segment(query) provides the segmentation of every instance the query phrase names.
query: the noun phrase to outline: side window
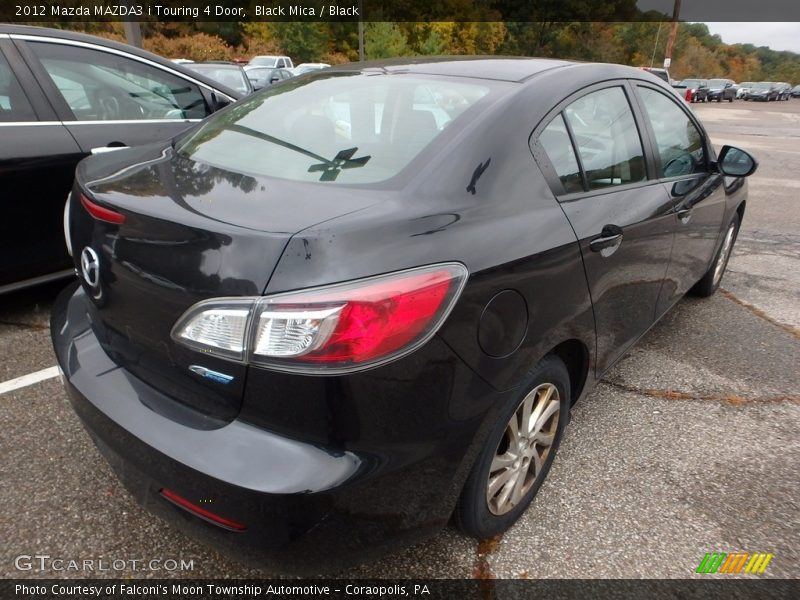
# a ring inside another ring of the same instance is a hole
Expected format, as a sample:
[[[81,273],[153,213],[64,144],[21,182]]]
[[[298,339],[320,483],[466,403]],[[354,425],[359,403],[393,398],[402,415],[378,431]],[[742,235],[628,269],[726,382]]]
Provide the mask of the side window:
[[[79,120],[201,119],[209,114],[204,98],[198,86],[180,77],[138,61],[104,51],[53,43],[30,42],[28,43],[75,116]]]
[[[558,114],[550,123],[539,136],[539,140],[563,185],[567,193],[583,191],[583,186],[580,171],[571,141],[561,114]]]
[[[574,134],[575,142],[587,179],[590,190],[607,188],[612,186],[638,182],[646,179],[644,155],[636,124],[626,96],[621,87],[612,87],[587,94],[571,104],[565,109],[564,113]]]
[[[639,93],[653,129],[664,178],[704,172],[707,170],[705,150],[701,134],[689,117],[678,105],[659,92],[645,87],[639,87]]]
[[[284,59],[281,58],[277,60],[276,67],[279,68],[285,68],[285,63]]]
[[[36,121],[37,118],[19,82],[16,77],[12,72],[10,67],[4,56],[0,52],[0,122],[13,122]]]

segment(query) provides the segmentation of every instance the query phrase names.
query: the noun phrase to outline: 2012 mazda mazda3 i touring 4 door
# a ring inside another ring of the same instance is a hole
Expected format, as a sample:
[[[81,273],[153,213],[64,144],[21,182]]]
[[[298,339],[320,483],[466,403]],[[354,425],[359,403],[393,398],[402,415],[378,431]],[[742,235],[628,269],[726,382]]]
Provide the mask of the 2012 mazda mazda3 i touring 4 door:
[[[717,156],[703,128],[672,90],[636,68],[526,59],[475,59],[349,65],[282,82],[216,114],[172,141],[92,157],[80,163],[65,220],[80,282],[63,291],[53,310],[52,339],[70,399],[97,445],[135,497],[151,510],[242,559],[294,572],[316,572],[370,557],[428,535],[452,519],[468,533],[481,538],[503,531],[517,520],[543,483],[564,433],[570,408],[688,290],[709,296],[718,287],[745,211],[746,177],[757,167],[751,155],[727,146]]]

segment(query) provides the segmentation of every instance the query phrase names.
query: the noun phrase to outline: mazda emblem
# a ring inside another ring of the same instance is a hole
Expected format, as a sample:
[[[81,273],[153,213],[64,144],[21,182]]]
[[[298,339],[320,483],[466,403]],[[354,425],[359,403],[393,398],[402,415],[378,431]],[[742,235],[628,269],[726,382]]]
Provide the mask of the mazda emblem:
[[[95,289],[99,286],[100,272],[100,265],[99,256],[93,248],[89,247],[85,247],[82,252],[80,261],[81,265],[81,269],[84,281],[92,288]]]

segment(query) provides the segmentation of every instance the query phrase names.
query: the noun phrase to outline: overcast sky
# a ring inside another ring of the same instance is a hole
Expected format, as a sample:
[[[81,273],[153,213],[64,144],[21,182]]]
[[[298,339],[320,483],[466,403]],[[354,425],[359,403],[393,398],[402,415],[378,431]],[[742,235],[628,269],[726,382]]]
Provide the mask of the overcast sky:
[[[758,46],[767,46],[774,50],[787,50],[800,53],[800,23],[796,22],[705,22],[711,33],[720,35],[723,41],[728,44],[749,43]]]

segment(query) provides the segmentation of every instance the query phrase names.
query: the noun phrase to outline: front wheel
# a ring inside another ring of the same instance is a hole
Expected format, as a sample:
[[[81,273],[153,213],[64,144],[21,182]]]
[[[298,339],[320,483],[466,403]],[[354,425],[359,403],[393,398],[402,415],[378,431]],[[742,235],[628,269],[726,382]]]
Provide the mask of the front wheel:
[[[713,263],[707,272],[690,291],[695,295],[703,297],[712,296],[719,287],[721,280],[727,266],[738,232],[740,221],[738,213],[735,213],[725,233],[722,244]]]
[[[500,412],[483,449],[480,453],[465,484],[454,514],[455,523],[469,535],[483,539],[502,533],[518,520],[528,506],[546,478],[564,431],[569,410],[570,386],[569,374],[563,362],[555,356],[547,356],[529,373],[520,389]]]

